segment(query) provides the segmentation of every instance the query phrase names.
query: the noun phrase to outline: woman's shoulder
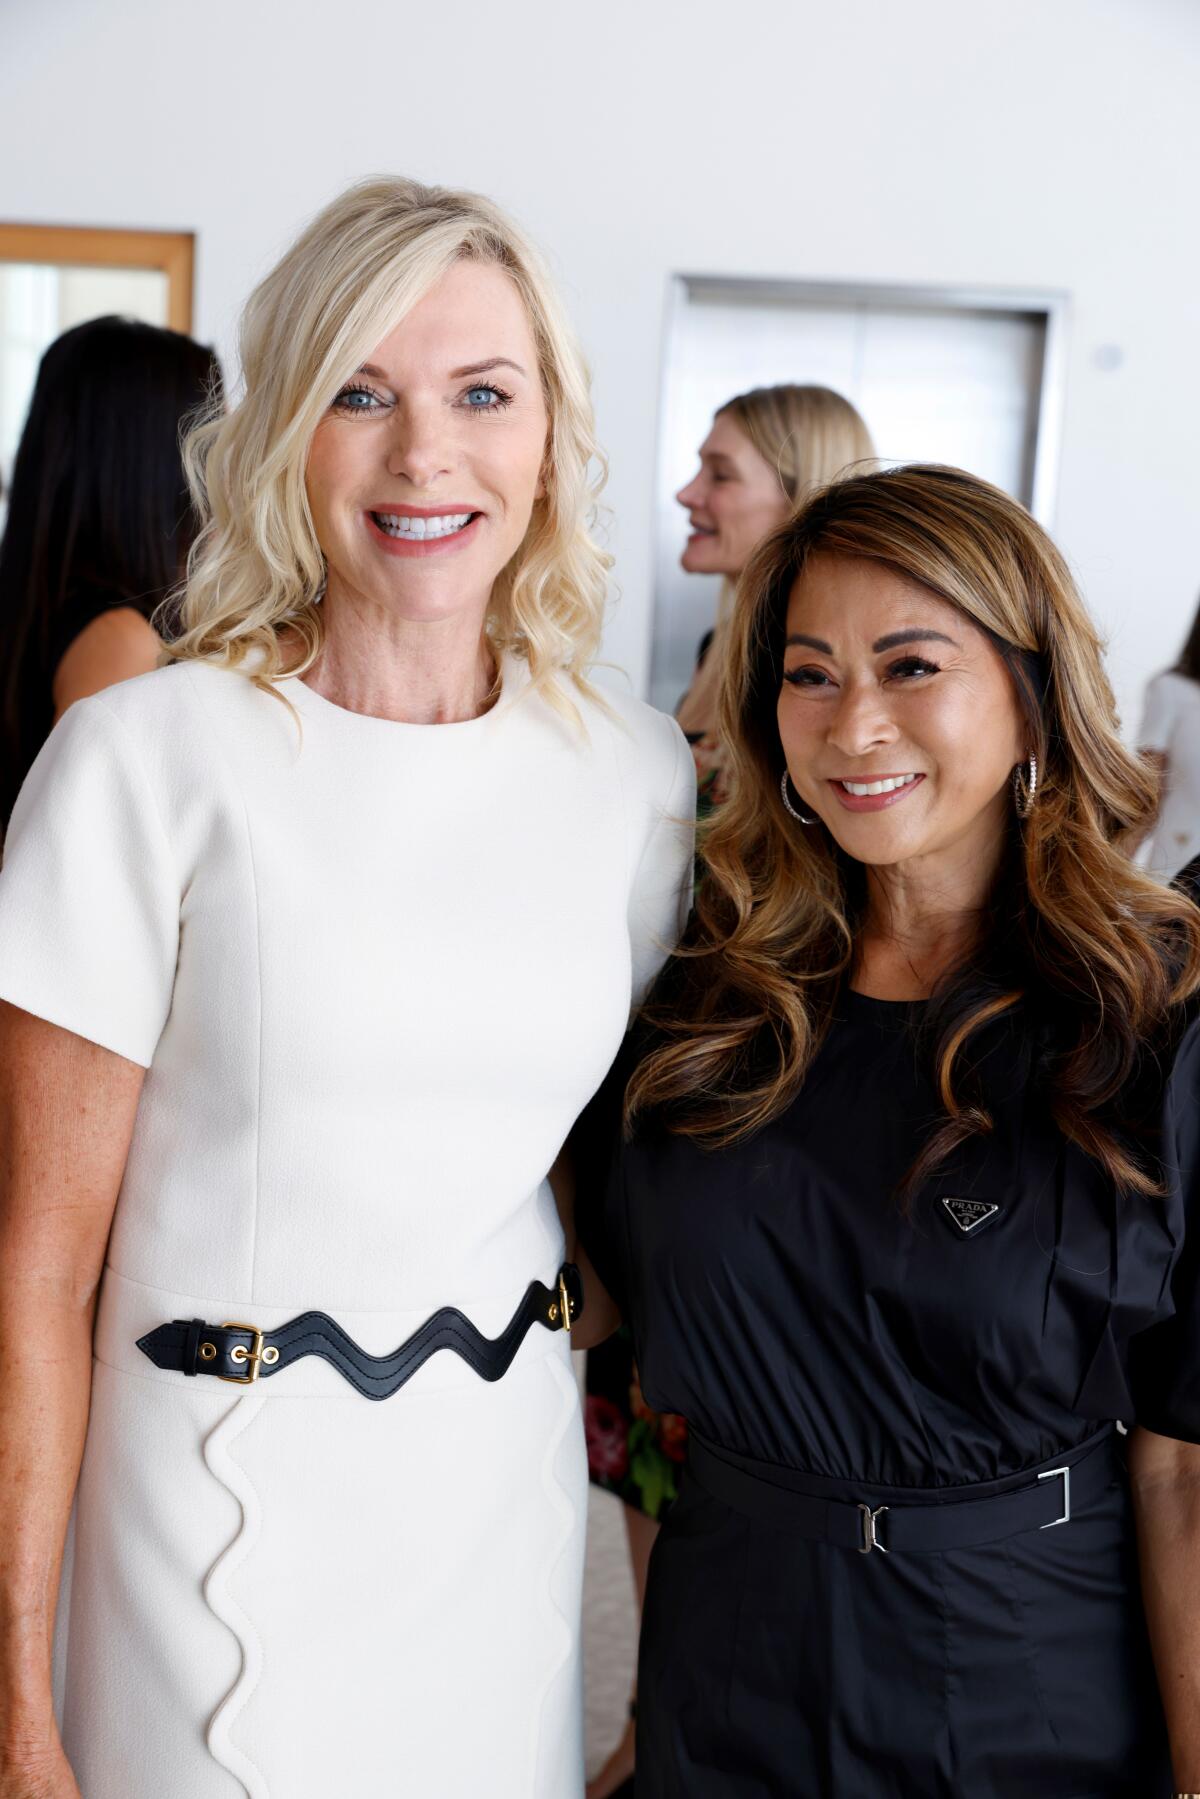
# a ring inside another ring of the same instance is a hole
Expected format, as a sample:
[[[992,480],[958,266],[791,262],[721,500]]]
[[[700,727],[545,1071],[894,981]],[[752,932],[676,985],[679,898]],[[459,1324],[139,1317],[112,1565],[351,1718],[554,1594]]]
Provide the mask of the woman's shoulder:
[[[214,664],[191,659],[170,663],[121,681],[76,702],[77,706],[104,710],[135,736],[176,735],[182,731],[201,727],[206,714],[214,711],[254,717],[273,705],[271,701],[244,673]],[[283,711],[276,701],[273,709]]]
[[[1200,683],[1176,668],[1169,668],[1158,673],[1148,682],[1146,692],[1147,700],[1171,701],[1176,704],[1200,706]]]
[[[695,769],[691,751],[676,720],[623,688],[606,686],[591,696],[584,696],[581,705],[589,738],[606,741],[620,764],[623,781],[632,782],[637,790],[665,805],[677,798],[680,791],[695,785]]]
[[[260,690],[242,673],[192,660],[172,663],[118,682],[69,705],[56,726],[48,746],[60,741],[62,754],[69,756],[75,743],[100,740],[109,755],[139,764],[155,785],[163,782],[178,795],[202,792],[222,781],[225,764],[243,754],[257,759],[286,729],[287,707]],[[227,753],[215,756],[218,745]]]

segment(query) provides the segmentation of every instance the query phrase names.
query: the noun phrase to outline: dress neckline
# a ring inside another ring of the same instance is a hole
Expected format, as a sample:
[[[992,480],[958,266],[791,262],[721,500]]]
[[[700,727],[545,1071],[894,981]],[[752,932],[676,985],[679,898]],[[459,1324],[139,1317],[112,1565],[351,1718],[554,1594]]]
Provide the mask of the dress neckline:
[[[341,731],[399,738],[461,742],[487,730],[494,720],[510,708],[519,693],[528,683],[528,663],[509,652],[500,657],[500,691],[494,703],[474,718],[431,724],[389,719],[376,715],[358,712],[327,699],[298,676],[286,676],[277,683],[280,691],[304,715],[322,718]]]
[[[872,1022],[885,1028],[902,1030],[920,1022],[930,1004],[929,1000],[888,1000],[862,994],[845,986],[839,996],[838,1009],[850,1021]]]

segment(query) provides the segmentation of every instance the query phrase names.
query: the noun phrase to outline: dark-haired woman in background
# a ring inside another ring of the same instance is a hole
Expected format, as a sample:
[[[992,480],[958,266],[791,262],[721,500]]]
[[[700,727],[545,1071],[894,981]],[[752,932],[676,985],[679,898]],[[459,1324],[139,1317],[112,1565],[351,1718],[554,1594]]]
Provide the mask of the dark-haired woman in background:
[[[221,371],[213,352],[180,333],[111,316],[84,323],[61,335],[44,353],[14,467],[5,532],[0,544],[0,834],[24,777],[57,717],[75,700],[155,667],[161,645],[149,618],[181,577],[195,527],[181,462],[180,433],[189,417],[219,398]]]
[[[1161,878],[1168,881],[1188,862],[1200,853],[1200,608],[1176,666],[1156,676],[1149,684],[1138,742],[1159,769],[1162,782],[1160,801],[1147,855],[1148,867]]]
[[[652,1557],[639,1671],[638,1799],[788,1794],[793,1799],[1101,1799],[1157,1799],[1200,1783],[1200,1029],[1191,1020],[1200,979],[1200,913],[1131,865],[1122,846],[1153,809],[1153,775],[1121,745],[1099,643],[1060,555],[1020,506],[987,484],[948,468],[909,468],[834,485],[764,543],[740,586],[721,715],[733,790],[706,833],[706,870],[690,932],[609,1085],[610,1107],[624,1098],[631,1129],[599,1202],[581,1194],[585,1235],[632,1324],[647,1401],[688,1420],[689,1472]],[[605,1126],[602,1101],[584,1128],[582,1148]]]

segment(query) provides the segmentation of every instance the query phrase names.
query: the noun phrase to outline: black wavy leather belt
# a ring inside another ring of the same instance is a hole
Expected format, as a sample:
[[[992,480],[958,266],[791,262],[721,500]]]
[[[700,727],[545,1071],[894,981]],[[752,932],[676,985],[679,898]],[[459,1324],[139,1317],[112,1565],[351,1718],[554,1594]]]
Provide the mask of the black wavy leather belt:
[[[1026,1532],[1069,1523],[1072,1514],[1095,1502],[1121,1476],[1121,1459],[1114,1430],[1108,1426],[1081,1445],[1002,1483],[989,1483],[984,1497],[970,1487],[943,1490],[935,1500],[923,1499],[918,1489],[907,1503],[888,1488],[890,1504],[848,1501],[841,1496],[825,1497],[820,1478],[745,1457],[689,1434],[688,1467],[695,1480],[710,1496],[733,1509],[814,1540],[865,1553],[935,1553],[982,1546]]]
[[[303,1356],[319,1356],[328,1362],[368,1399],[386,1399],[400,1389],[432,1355],[445,1348],[456,1352],[483,1380],[496,1381],[505,1374],[530,1328],[537,1324],[551,1330],[569,1330],[583,1311],[583,1288],[578,1269],[568,1262],[560,1269],[554,1289],[534,1280],[504,1331],[496,1339],[487,1338],[455,1307],[442,1307],[394,1351],[382,1356],[365,1352],[329,1315],[311,1310],[268,1332],[241,1321],[214,1326],[200,1319],[177,1320],[161,1325],[137,1340],[137,1345],[157,1367],[189,1375],[206,1374],[243,1386],[272,1377]]]

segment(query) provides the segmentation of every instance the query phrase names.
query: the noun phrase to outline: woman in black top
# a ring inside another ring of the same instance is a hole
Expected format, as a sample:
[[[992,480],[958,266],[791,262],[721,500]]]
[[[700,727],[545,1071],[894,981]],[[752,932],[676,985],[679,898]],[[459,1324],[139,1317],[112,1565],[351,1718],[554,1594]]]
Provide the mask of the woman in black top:
[[[180,433],[198,411],[221,403],[221,373],[214,353],[182,334],[114,316],[84,322],[61,335],[43,355],[14,467],[6,528],[0,546],[0,836],[22,781],[57,717],[76,699],[155,667],[162,644],[149,619],[180,580],[196,528],[181,460]]]
[[[651,1561],[639,1676],[638,1799],[817,1799],[1159,1799],[1200,1782],[1200,1228],[1200,1042],[1187,1003],[1200,985],[1200,913],[1131,866],[1121,846],[1153,808],[1153,776],[1121,746],[1099,644],[1060,556],[1009,497],[956,470],[911,467],[829,488],[762,545],[740,586],[722,712],[734,791],[707,834],[705,875],[690,933],[584,1128],[597,1146],[623,1101],[629,1136],[580,1212],[583,1232],[632,1325],[647,1401],[688,1420],[689,1470]]]

